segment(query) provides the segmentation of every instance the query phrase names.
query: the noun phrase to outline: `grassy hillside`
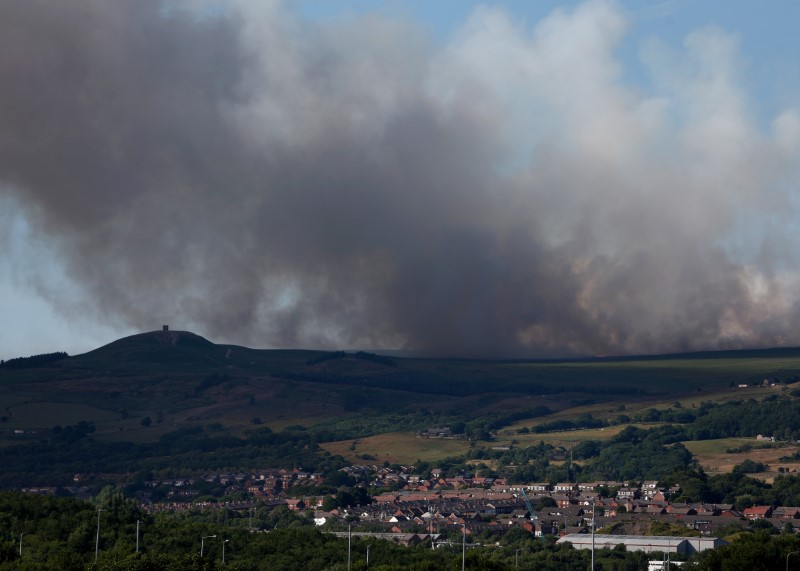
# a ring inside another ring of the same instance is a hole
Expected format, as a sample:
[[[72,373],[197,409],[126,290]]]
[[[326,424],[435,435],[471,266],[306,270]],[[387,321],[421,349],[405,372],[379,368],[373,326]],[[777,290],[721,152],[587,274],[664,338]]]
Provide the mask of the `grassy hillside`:
[[[234,432],[260,424],[276,428],[294,424],[310,425],[326,419],[427,411],[430,416],[472,418],[485,415],[514,413],[542,405],[564,416],[590,411],[612,415],[607,403],[627,403],[631,410],[678,399],[689,401],[730,394],[731,385],[760,382],[764,378],[792,381],[800,376],[800,350],[789,349],[620,358],[550,361],[496,361],[395,358],[295,350],[259,350],[229,345],[218,345],[190,332],[157,331],[123,338],[85,354],[64,359],[40,368],[0,369],[1,439],[9,442],[31,437],[30,432],[83,420],[96,423],[98,437],[119,440],[148,440],[176,427],[217,423]],[[27,431],[27,435],[13,434],[14,429]],[[151,426],[142,426],[147,417]]]

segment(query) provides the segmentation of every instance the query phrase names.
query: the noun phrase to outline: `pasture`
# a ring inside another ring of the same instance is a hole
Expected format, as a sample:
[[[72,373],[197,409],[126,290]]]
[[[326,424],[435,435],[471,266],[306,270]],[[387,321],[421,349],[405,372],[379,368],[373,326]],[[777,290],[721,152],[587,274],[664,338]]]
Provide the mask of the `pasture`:
[[[618,434],[628,426],[633,426],[646,429],[656,426],[658,424],[649,424],[634,423],[623,425],[619,425],[602,428],[561,431],[546,433],[513,434],[508,430],[503,430],[498,433],[497,441],[492,445],[506,446],[511,445],[521,447],[536,445],[541,441],[554,446],[560,446],[567,449],[579,443],[587,441],[604,441],[609,440]]]
[[[752,438],[732,438],[698,441],[686,441],[682,443],[690,452],[708,474],[721,474],[731,472],[736,465],[740,464],[746,460],[750,460],[768,465],[770,469],[766,472],[759,474],[758,477],[766,481],[771,481],[778,473],[778,467],[790,472],[796,472],[800,467],[800,462],[794,461],[781,461],[779,458],[793,456],[800,448],[797,444],[787,443],[771,443],[757,440]],[[753,447],[739,452],[727,452],[731,450],[738,450],[744,447]]]
[[[436,461],[447,457],[460,455],[466,453],[470,446],[469,441],[432,438],[433,439],[417,438],[414,432],[393,432],[352,440],[333,442],[324,444],[320,446],[332,454],[339,454],[355,464],[381,464],[386,461],[390,463],[413,464],[419,460],[426,461]],[[362,458],[365,454],[375,458],[370,460]]]

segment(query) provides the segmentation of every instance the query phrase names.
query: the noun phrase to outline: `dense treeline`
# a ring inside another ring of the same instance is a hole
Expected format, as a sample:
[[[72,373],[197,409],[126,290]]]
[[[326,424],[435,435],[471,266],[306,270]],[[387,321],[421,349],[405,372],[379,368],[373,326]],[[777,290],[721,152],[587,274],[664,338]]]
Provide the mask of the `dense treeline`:
[[[723,404],[703,403],[697,409],[671,408],[664,410],[648,409],[631,419],[638,422],[664,422],[687,424],[683,431],[686,440],[702,440],[735,437],[748,437],[760,434],[768,435],[784,440],[800,440],[800,426],[795,422],[800,415],[800,400],[783,397],[773,394],[761,401],[751,399],[743,401],[731,401]]]
[[[742,402],[729,403],[709,408],[707,413],[696,418],[689,431],[695,439],[699,440],[763,434],[786,440],[800,440],[800,425],[796,422],[800,415],[800,400],[773,396],[762,401],[749,400]]]
[[[213,427],[194,427],[180,429],[166,434],[154,443],[104,442],[93,438],[94,426],[90,423],[80,423],[74,426],[56,427],[36,442],[0,448],[0,488],[18,488],[22,482],[30,486],[40,485],[61,486],[69,484],[75,473],[98,474],[103,473],[134,474],[160,470],[175,476],[200,473],[211,470],[251,469],[256,466],[279,468],[301,468],[305,470],[326,472],[346,465],[345,461],[319,449],[319,443],[335,438],[335,434],[290,427],[278,433],[266,427],[255,430],[242,437],[215,432]]]
[[[688,567],[697,571],[762,571],[796,568],[800,547],[800,537],[793,534],[770,535],[765,531],[753,533],[743,533],[733,542],[718,549],[705,551],[697,555]],[[789,566],[791,556],[791,566]]]
[[[292,468],[321,472],[342,467],[345,461],[322,450],[319,445],[326,442],[350,440],[378,433],[401,430],[423,430],[432,426],[451,426],[454,434],[464,434],[473,439],[490,439],[494,431],[520,419],[545,415],[551,412],[547,407],[537,406],[522,411],[489,415],[465,422],[452,415],[433,414],[425,409],[383,415],[343,417],[321,422],[311,427],[291,425],[278,432],[266,427],[255,428],[243,435],[231,435],[218,425],[184,427],[163,435],[155,442],[108,442],[95,438],[95,424],[83,421],[69,426],[55,426],[49,432],[40,433],[35,441],[0,448],[0,487],[15,488],[22,482],[31,485],[65,486],[70,482],[74,474],[119,474],[144,473],[159,470],[173,477],[190,475],[212,470],[248,470],[255,467]],[[220,380],[211,377],[203,382],[207,387]]]
[[[510,413],[496,413],[472,420],[466,423],[462,422],[456,423],[453,428],[453,432],[457,434],[463,433],[472,440],[490,440],[494,432],[519,420],[529,418],[535,418],[551,414],[553,412],[547,407],[542,405],[538,405],[534,407]]]
[[[800,427],[795,420],[800,417],[800,399],[771,395],[763,400],[732,401],[722,404],[704,402],[697,408],[687,408],[679,407],[663,409],[649,408],[631,417],[620,415],[612,422],[594,418],[588,413],[580,415],[573,420],[559,420],[540,424],[527,430],[536,433],[544,433],[585,428],[597,428],[626,422],[661,423],[671,423],[681,425],[679,440],[704,440],[735,437],[753,437],[759,434],[773,436],[777,439],[791,441],[800,440]]]
[[[557,420],[545,423],[536,426],[531,430],[535,433],[545,433],[559,431],[580,429],[589,428],[598,428],[608,426],[608,422],[601,419],[597,419],[588,413],[580,414],[575,420]]]
[[[617,481],[639,481],[647,479],[659,479],[668,474],[685,469],[693,464],[691,453],[678,441],[683,439],[668,426],[646,431],[635,427],[628,427],[608,442],[588,441],[576,445],[571,451],[572,459],[582,461],[580,465],[567,461],[552,464],[548,459],[554,455],[553,447],[544,443],[523,449],[513,450],[497,456],[500,463],[517,466],[509,479],[516,483],[539,481],[545,482],[610,480]]]
[[[771,485],[759,480],[749,477],[740,469],[728,474],[709,476],[697,467],[690,467],[666,477],[664,481],[668,483],[678,483],[682,491],[675,501],[682,501],[714,503],[730,503],[740,510],[754,505],[787,506],[800,505],[800,478],[796,475],[778,475]]]
[[[800,440],[800,425],[796,425],[795,421],[800,415],[800,399],[772,394],[760,401],[752,399],[741,401],[737,400],[719,404],[712,402],[702,402],[699,407],[683,408],[679,402],[673,407],[664,409],[648,408],[632,416],[620,413],[613,419],[605,419],[595,418],[589,413],[580,414],[573,419],[560,419],[520,429],[522,433],[546,433],[591,428],[598,428],[633,422],[642,423],[665,423],[685,425],[682,429],[682,440],[703,440],[723,438],[755,436],[759,434],[773,436],[780,440]]]
[[[18,357],[3,361],[0,360],[0,368],[13,369],[18,369],[42,367],[55,362],[59,361],[68,357],[67,352],[53,352],[55,353],[40,354],[27,357]]]

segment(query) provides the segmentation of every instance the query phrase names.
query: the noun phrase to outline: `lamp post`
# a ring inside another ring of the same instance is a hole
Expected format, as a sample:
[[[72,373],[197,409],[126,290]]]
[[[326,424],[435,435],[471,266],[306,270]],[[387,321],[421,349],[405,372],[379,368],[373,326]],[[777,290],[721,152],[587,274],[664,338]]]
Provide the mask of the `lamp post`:
[[[366,564],[367,570],[369,567],[369,555],[370,545],[367,545],[366,550]]]
[[[466,542],[466,523],[465,521],[463,525],[462,548],[462,562],[461,571],[465,571],[465,564]]]
[[[216,538],[216,535],[209,535],[211,536],[207,536],[201,537],[201,547],[200,556],[202,559],[204,552],[204,540],[208,538]]]
[[[794,551],[789,553],[788,552],[786,559],[786,571],[790,570],[789,569],[789,559],[791,555],[794,555],[800,553],[800,551]]]
[[[229,539],[225,539],[223,542],[222,547],[222,563],[224,566],[225,562],[225,554],[226,544],[230,541]]]
[[[348,558],[347,567],[348,571],[352,570],[351,569],[351,549],[352,529],[352,525],[350,522],[348,525]]]
[[[136,534],[136,553],[139,553],[139,536],[140,524],[140,520],[137,519]]]
[[[100,516],[101,512],[106,510],[98,508],[97,513],[97,524],[96,539],[95,562],[96,563],[98,559],[99,549],[100,522]]]
[[[592,510],[591,533],[591,571],[594,571],[595,567],[594,563],[595,547],[595,502],[596,501],[592,500]]]
[[[515,570],[518,569],[518,556],[521,549],[516,549],[515,552]]]
[[[21,534],[20,532],[19,549],[19,556],[21,559],[22,555],[22,538],[24,534],[24,532],[22,532]]]

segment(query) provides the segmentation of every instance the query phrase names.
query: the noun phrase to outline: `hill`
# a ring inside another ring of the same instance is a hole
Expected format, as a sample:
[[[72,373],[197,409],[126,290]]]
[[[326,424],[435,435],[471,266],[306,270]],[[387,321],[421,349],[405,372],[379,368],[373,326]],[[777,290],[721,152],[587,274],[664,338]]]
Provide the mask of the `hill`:
[[[550,444],[569,448],[579,441],[605,441],[633,425],[645,427],[691,422],[713,402],[774,399],[800,377],[800,351],[794,349],[552,361],[506,361],[400,358],[363,353],[256,349],[214,343],[189,331],[157,331],[125,337],[80,356],[27,362],[42,367],[0,368],[0,459],[8,464],[4,481],[66,482],[75,472],[116,473],[119,480],[141,469],[186,470],[252,468],[256,465],[317,468],[332,463],[370,459],[407,462],[440,459],[469,450]],[[417,439],[415,432],[448,425],[474,441]],[[39,472],[42,465],[52,465],[48,473]],[[680,437],[689,441],[690,431]]]
[[[709,394],[741,384],[758,385],[765,379],[788,383],[800,378],[800,349],[749,350],[636,357],[565,360],[501,361],[380,357],[373,354],[295,350],[261,350],[215,343],[187,331],[155,331],[122,338],[88,353],[55,361],[38,368],[0,369],[0,392],[5,409],[0,427],[9,430],[45,429],[78,419],[96,422],[99,433],[127,434],[133,438],[157,436],[158,430],[142,431],[138,421],[147,415],[172,425],[217,422],[229,427],[246,427],[255,421],[276,427],[356,414],[387,414],[424,409],[434,414],[466,416],[521,412],[541,404],[556,412],[585,404],[614,401],[631,403]]]

